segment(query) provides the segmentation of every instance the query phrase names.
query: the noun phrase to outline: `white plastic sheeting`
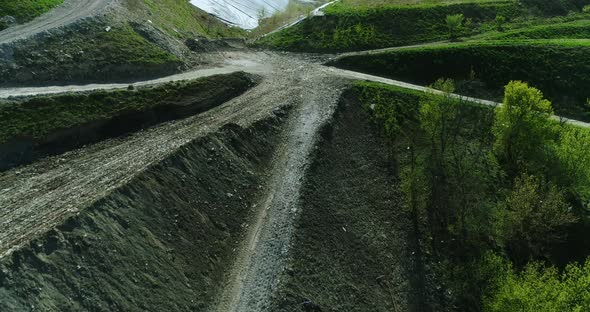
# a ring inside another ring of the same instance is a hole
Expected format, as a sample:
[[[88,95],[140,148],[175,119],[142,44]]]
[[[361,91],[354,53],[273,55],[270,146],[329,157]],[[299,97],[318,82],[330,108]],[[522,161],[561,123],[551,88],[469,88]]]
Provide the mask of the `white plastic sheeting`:
[[[252,29],[258,27],[258,19],[263,15],[267,17],[272,15],[276,12],[285,10],[288,4],[289,0],[189,0],[192,4],[209,13],[213,14],[226,21],[245,29]]]

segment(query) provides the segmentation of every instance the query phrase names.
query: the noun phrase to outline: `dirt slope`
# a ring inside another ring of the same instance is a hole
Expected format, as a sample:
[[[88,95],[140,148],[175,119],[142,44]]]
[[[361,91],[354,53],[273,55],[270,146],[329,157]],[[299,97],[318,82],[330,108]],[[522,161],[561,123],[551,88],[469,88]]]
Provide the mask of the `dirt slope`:
[[[300,210],[299,203],[299,193],[309,162],[309,157],[318,140],[319,130],[332,116],[342,90],[346,84],[344,80],[330,78],[327,74],[318,74],[305,68],[291,70],[291,74],[298,80],[297,106],[293,109],[292,116],[287,127],[287,133],[283,140],[284,144],[277,154],[269,187],[269,191],[259,204],[260,209],[254,225],[250,229],[246,241],[243,245],[229,280],[226,290],[216,311],[222,312],[239,311],[269,311],[272,295],[279,281],[278,277],[285,267],[285,262],[294,228],[293,223]]]
[[[403,207],[397,177],[397,173],[388,143],[371,124],[369,114],[363,110],[360,103],[343,98],[332,122],[323,128],[320,143],[315,151],[301,191],[300,207],[302,212],[296,221],[292,247],[286,263],[287,268],[275,293],[272,311],[300,311],[303,299],[310,299],[321,307],[323,311],[426,311],[417,307],[423,298],[413,265],[416,261],[411,244],[412,233],[410,216]]]

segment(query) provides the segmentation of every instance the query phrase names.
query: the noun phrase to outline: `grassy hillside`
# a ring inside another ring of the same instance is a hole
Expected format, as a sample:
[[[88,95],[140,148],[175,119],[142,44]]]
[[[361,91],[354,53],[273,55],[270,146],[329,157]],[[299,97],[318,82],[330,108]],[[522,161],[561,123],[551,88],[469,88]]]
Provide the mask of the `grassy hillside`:
[[[109,81],[124,81],[138,77],[148,78],[177,72],[183,63],[179,57],[166,50],[160,45],[139,34],[134,27],[127,23],[114,23],[98,20],[89,20],[72,27],[57,30],[55,34],[42,36],[34,39],[22,41],[12,47],[12,58],[0,59],[0,84],[16,84],[31,83],[36,84]]]
[[[7,57],[0,58],[0,85],[36,85],[114,81],[128,81],[163,76],[182,71],[204,62],[203,57],[190,51],[184,40],[202,37],[214,38],[225,37],[238,37],[243,35],[243,31],[226,25],[183,0],[154,1],[150,0],[125,0],[120,3],[126,7],[119,10],[109,10],[104,14],[81,20],[68,26],[54,29],[11,45],[1,47]]]
[[[329,6],[325,11],[326,15],[305,20],[296,26],[265,37],[257,43],[262,46],[293,51],[346,51],[381,48],[385,47],[407,45],[431,41],[445,40],[449,38],[449,33],[444,19],[449,15],[462,14],[466,17],[465,24],[458,35],[465,36],[480,32],[481,23],[488,23],[494,20],[498,14],[509,18],[517,15],[520,9],[513,1],[482,1],[473,3],[461,3],[437,5],[429,4],[423,4],[411,6],[405,5],[388,5],[377,7],[364,7],[348,6],[345,2]]]
[[[590,20],[587,19],[568,22],[562,22],[556,21],[551,24],[526,27],[488,35],[489,36],[482,37],[487,40],[515,40],[538,39],[590,39]]]
[[[231,27],[211,16],[207,13],[192,5],[189,1],[181,0],[126,0],[126,6],[133,12],[152,22],[156,26],[171,36],[184,39],[198,36],[202,36],[211,38],[226,37],[241,37],[245,35],[244,31],[236,27]]]
[[[36,17],[63,3],[63,0],[22,0],[14,1],[8,0],[0,2],[0,18],[7,16],[11,16],[15,18],[17,22],[22,23],[31,20]],[[8,25],[0,23],[0,31]]]
[[[370,55],[363,55],[346,57],[335,60],[331,65],[413,82],[425,85],[430,84],[440,77],[453,78],[463,85],[458,91],[469,95],[480,96],[487,96],[486,90],[496,95],[501,95],[503,86],[511,80],[527,81],[544,92],[548,97],[554,100],[556,112],[578,118],[590,119],[589,109],[585,104],[590,95],[590,91],[583,87],[590,78],[590,40],[537,40],[539,41],[516,42],[507,41],[499,42],[465,43],[404,49]]]

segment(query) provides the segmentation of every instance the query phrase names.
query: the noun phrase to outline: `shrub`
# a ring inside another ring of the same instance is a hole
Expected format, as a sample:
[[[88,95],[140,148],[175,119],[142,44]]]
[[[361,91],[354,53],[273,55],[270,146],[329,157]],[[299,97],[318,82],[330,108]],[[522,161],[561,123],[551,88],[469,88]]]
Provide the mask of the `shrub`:
[[[503,31],[503,26],[504,26],[506,22],[506,18],[505,17],[501,15],[497,15],[495,19],[495,25],[497,30],[499,31]]]
[[[448,30],[449,36],[452,40],[456,39],[458,35],[461,30],[464,19],[464,15],[462,14],[455,14],[453,15],[448,15],[446,18],[446,25]]]
[[[561,183],[570,186],[570,192],[579,200],[590,208],[590,166],[587,165],[590,163],[590,130],[576,127],[566,127],[561,130],[559,144],[558,142],[556,153],[559,160],[559,172],[561,176],[568,180]]]
[[[531,257],[537,257],[544,256],[546,248],[562,240],[565,236],[564,228],[576,221],[575,216],[570,212],[570,208],[566,202],[562,193],[553,184],[545,184],[537,177],[524,174],[515,179],[514,188],[508,197],[498,216],[497,225],[501,240],[514,260],[520,263],[527,260]]]
[[[555,267],[544,267],[539,263],[531,263],[519,274],[509,265],[504,265],[502,270],[498,272],[499,277],[496,282],[496,290],[489,294],[485,300],[485,307],[484,311],[491,312],[521,311],[526,312],[542,311],[549,312],[571,311],[575,312],[590,311],[590,258],[583,265],[569,264],[561,275]]]

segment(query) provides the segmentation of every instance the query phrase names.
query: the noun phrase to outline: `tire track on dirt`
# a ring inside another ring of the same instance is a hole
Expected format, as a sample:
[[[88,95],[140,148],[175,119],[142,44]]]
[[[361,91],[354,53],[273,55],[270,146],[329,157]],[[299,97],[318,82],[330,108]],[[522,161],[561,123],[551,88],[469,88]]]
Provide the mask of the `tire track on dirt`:
[[[290,120],[284,135],[283,143],[275,157],[273,173],[267,190],[267,195],[261,200],[258,212],[240,251],[228,279],[228,283],[217,307],[217,312],[248,311],[257,312],[269,310],[271,298],[278,283],[278,278],[283,269],[294,229],[294,222],[298,214],[299,194],[310,159],[311,154],[318,140],[319,132],[323,125],[331,119],[343,89],[348,83],[342,79],[335,79],[320,70],[316,71],[302,68],[300,76],[301,84],[298,88],[297,105],[290,114]]]

